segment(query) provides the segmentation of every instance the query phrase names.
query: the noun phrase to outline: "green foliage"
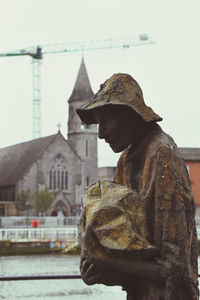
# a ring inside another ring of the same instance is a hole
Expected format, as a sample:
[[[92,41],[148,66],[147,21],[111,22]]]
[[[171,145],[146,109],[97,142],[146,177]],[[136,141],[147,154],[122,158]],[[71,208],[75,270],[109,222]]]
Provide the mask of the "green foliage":
[[[42,190],[40,190],[38,189],[33,195],[33,206],[38,212],[42,212],[47,211],[50,207],[54,199],[54,194],[51,192],[46,188]]]
[[[19,194],[18,192],[16,204],[18,209],[22,211],[24,211],[30,209],[32,205],[32,195],[29,189],[27,190],[22,190]]]

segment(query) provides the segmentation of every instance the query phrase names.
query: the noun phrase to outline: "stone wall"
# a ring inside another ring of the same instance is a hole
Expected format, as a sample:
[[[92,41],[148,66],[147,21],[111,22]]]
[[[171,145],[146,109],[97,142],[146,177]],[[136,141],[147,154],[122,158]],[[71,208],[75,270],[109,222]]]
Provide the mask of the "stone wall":
[[[19,192],[23,189],[25,190],[29,189],[33,192],[38,188],[43,189],[41,188],[47,187],[48,189],[53,191],[55,195],[55,199],[53,203],[52,208],[49,212],[50,215],[53,208],[54,207],[59,210],[59,207],[65,209],[66,215],[71,215],[71,207],[75,205],[78,201],[80,204],[80,199],[76,199],[77,185],[80,190],[81,181],[77,179],[81,176],[82,168],[82,164],[80,160],[76,154],[66,140],[61,135],[57,135],[55,139],[48,147],[34,165],[31,166],[31,167],[24,176],[19,182],[17,188],[17,192]],[[67,188],[62,189],[60,184],[59,188],[56,183],[56,188],[50,188],[50,170],[54,170],[57,172],[61,166],[62,163],[64,169],[67,173]],[[33,211],[29,213],[33,213]]]

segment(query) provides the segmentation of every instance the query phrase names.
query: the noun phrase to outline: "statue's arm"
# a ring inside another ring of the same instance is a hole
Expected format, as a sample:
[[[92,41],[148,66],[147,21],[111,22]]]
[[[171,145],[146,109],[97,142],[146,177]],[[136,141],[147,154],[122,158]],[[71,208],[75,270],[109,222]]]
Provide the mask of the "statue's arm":
[[[85,239],[85,243],[87,246],[87,251],[85,254],[87,266],[93,265],[89,271],[90,272],[96,270],[95,274],[97,277],[93,277],[94,283],[106,283],[102,281],[100,276],[102,265],[105,270],[108,269],[112,272],[109,273],[104,273],[103,279],[113,279],[113,284],[106,284],[109,285],[124,285],[130,281],[134,282],[134,277],[141,277],[152,281],[163,282],[170,278],[178,276],[183,272],[181,261],[183,259],[179,259],[180,249],[175,244],[167,242],[163,244],[163,249],[153,258],[149,259],[141,257],[142,258],[132,259],[128,258],[124,255],[123,257],[116,257],[112,255],[110,251],[106,251],[103,247],[96,247],[94,242],[95,238],[92,230],[88,230]],[[98,277],[98,281],[94,281]],[[99,269],[99,278],[98,275],[98,271]]]
[[[121,271],[113,270],[113,268],[109,268],[103,265],[98,264],[90,263],[86,256],[85,257],[82,253],[81,257],[80,268],[81,276],[83,280],[87,285],[91,285],[99,283],[102,284],[109,286],[117,285],[122,286],[126,285],[129,282],[133,280],[132,274],[128,274]]]
[[[113,256],[111,253],[105,250],[101,247],[96,247],[94,242],[95,238],[92,231],[88,229],[87,233],[85,237],[85,243],[87,246],[87,251],[85,254],[85,262],[82,266],[82,273],[86,275],[85,278],[92,276],[91,277],[91,282],[98,283],[103,283],[101,280],[101,274],[99,274],[97,270],[101,273],[102,265],[105,270],[110,270],[110,274],[108,273],[104,274],[104,280],[108,276],[110,281],[111,277],[116,284],[112,284],[117,286],[116,281],[118,281],[118,285],[122,285],[126,283],[134,277],[132,276],[139,276],[150,279],[161,280],[159,269],[157,263],[153,261],[144,260],[140,259],[135,260],[131,260],[125,257],[121,258]]]

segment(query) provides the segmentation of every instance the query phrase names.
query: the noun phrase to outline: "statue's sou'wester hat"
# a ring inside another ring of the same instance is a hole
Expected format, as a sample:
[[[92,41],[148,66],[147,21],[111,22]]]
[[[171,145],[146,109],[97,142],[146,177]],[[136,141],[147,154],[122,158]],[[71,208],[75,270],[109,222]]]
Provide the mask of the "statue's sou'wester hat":
[[[149,122],[156,121],[154,122],[162,121],[162,118],[157,114],[149,107],[145,104],[142,91],[139,85],[131,76],[127,74],[117,73],[112,76],[107,80],[100,86],[100,90],[96,93],[90,102],[77,109],[77,112],[82,121],[87,124],[91,124],[96,123],[94,116],[94,111],[97,109],[112,105],[120,105],[127,106],[132,109],[138,114],[142,117],[145,122]]]

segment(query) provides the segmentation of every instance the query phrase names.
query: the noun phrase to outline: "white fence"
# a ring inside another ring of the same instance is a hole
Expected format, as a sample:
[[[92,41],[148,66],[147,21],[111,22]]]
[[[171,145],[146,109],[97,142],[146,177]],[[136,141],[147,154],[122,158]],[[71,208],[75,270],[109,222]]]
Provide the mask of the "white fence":
[[[0,228],[25,228],[32,227],[32,221],[37,220],[38,222],[38,227],[42,228],[47,227],[54,227],[69,226],[73,226],[77,225],[79,218],[78,216],[66,217],[21,217],[23,216],[18,217],[12,216],[14,217],[0,217]]]
[[[0,240],[9,240],[14,242],[25,241],[64,241],[69,242],[76,241],[77,239],[78,233],[77,226],[69,226],[71,227],[41,228],[26,228],[0,229]]]

